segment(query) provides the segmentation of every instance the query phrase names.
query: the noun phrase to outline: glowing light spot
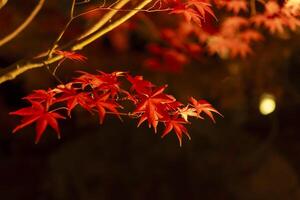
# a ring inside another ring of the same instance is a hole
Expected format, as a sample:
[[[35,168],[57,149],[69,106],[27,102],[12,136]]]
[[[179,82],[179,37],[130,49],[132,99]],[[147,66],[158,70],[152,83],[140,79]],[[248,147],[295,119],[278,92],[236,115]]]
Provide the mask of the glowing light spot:
[[[269,94],[263,94],[261,97],[261,99],[259,105],[259,109],[261,114],[266,115],[270,114],[271,113],[275,110],[276,106],[275,97],[273,95]]]

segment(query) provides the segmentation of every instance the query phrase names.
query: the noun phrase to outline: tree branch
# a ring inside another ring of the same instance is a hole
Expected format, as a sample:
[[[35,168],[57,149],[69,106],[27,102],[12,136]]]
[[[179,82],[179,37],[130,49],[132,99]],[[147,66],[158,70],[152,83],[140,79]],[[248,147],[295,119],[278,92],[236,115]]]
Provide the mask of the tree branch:
[[[0,71],[0,84],[6,81],[14,79],[14,78],[23,73],[31,69],[37,68],[49,65],[58,61],[65,57],[59,55],[49,58],[47,52],[39,54],[44,56],[39,56],[34,58],[30,60],[26,60],[20,61]],[[79,39],[75,41],[74,42],[74,43],[69,45],[65,45],[66,49],[70,49],[72,51],[80,50],[86,46],[102,36],[120,25],[133,16],[137,13],[139,9],[141,9],[151,2],[153,1],[151,0],[144,0],[133,10],[129,12],[128,13],[112,23],[108,26],[96,32],[90,36],[81,40]]]
[[[139,4],[136,8],[125,15],[124,16],[113,23],[109,25],[105,28],[96,32],[92,35],[82,40],[79,40],[79,43],[75,45],[70,49],[73,51],[80,50],[84,47],[97,39],[108,32],[112,30],[126,21],[137,13],[141,9],[151,2],[153,0],[145,0]]]
[[[40,0],[39,2],[34,9],[30,14],[26,20],[16,29],[11,33],[2,39],[0,41],[0,46],[1,46],[8,42],[14,38],[28,26],[39,12],[43,6],[45,1],[46,0]],[[1,9],[1,5],[0,7]],[[4,2],[5,4],[5,1]]]
[[[5,5],[7,2],[7,0],[0,0],[0,9],[5,6]]]

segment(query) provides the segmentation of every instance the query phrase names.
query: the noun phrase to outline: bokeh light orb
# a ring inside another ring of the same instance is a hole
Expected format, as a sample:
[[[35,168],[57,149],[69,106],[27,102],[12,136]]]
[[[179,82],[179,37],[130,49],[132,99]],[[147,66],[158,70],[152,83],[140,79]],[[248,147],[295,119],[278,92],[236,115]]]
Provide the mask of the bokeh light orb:
[[[262,95],[260,99],[259,106],[259,110],[262,115],[267,115],[273,113],[276,108],[276,104],[275,97],[271,94],[266,93]]]

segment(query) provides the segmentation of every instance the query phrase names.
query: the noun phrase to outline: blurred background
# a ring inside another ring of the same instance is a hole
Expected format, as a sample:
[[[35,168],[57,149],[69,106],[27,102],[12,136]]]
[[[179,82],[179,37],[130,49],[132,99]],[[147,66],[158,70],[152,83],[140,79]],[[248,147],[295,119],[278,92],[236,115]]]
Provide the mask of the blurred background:
[[[88,63],[75,63],[67,60],[59,69],[57,75],[63,82],[68,82],[76,75],[75,70],[84,70],[92,73],[100,70],[111,72],[116,70],[129,71],[135,75],[140,75],[158,85],[167,83],[169,87],[167,91],[177,97],[180,101],[187,102],[189,96],[206,99],[226,117],[217,117],[215,124],[208,120],[194,121],[189,128],[192,140],[184,139],[180,148],[174,133],[162,139],[145,125],[136,128],[137,121],[124,118],[124,123],[111,116],[106,117],[104,125],[98,125],[98,118],[80,109],[75,109],[72,118],[61,123],[62,139],[58,141],[52,129],[47,129],[39,144],[34,144],[35,131],[33,126],[26,128],[14,135],[10,132],[19,122],[18,117],[8,116],[8,113],[27,105],[20,99],[35,89],[45,89],[56,86],[58,82],[46,68],[35,69],[27,72],[13,80],[0,84],[0,199],[31,199],[52,200],[70,199],[74,200],[111,199],[201,199],[232,200],[236,199],[249,200],[300,200],[300,138],[299,129],[300,97],[300,35],[294,34],[280,38],[271,36],[256,45],[253,54],[243,59],[222,59],[217,56],[202,55],[197,61],[192,61],[181,70],[174,72],[149,70],[143,63],[149,56],[146,45],[153,39],[145,24],[154,19],[154,14],[142,14],[135,16],[134,30],[130,24],[125,24],[79,52],[88,57]],[[49,48],[67,21],[70,1],[48,1],[38,16],[24,32],[13,40],[0,48],[0,67],[3,68],[21,59],[35,55]],[[25,1],[17,0],[8,3],[0,12],[0,38],[10,33],[31,11],[36,2],[32,0]],[[62,39],[68,41],[77,36],[97,19],[97,12],[74,21]],[[79,7],[86,10],[95,4],[91,3]]]

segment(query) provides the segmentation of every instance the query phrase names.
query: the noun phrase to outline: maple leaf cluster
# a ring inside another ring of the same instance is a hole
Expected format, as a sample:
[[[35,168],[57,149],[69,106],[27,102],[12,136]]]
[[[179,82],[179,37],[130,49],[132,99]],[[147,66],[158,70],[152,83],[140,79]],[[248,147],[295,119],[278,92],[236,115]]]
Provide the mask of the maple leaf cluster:
[[[133,76],[124,72],[118,72],[107,73],[100,71],[96,74],[79,71],[80,75],[68,83],[59,85],[53,89],[43,90],[36,90],[22,99],[29,102],[30,106],[9,113],[12,115],[17,115],[22,117],[21,123],[12,131],[14,133],[27,126],[34,123],[36,124],[36,134],[35,141],[37,144],[48,125],[55,130],[56,134],[60,139],[60,131],[58,121],[72,116],[72,112],[75,107],[80,107],[91,113],[97,113],[99,117],[99,124],[103,123],[107,114],[111,114],[121,119],[124,115],[139,120],[138,126],[145,122],[157,132],[158,124],[163,124],[165,128],[162,134],[162,138],[173,130],[177,137],[181,147],[182,141],[182,137],[185,135],[190,139],[186,126],[190,123],[188,118],[193,117],[203,119],[202,113],[205,113],[211,120],[215,121],[212,112],[222,115],[207,102],[203,100],[197,100],[191,96],[190,102],[187,106],[175,99],[175,97],[164,92],[168,85],[157,86],[149,81],[144,80],[142,76]],[[122,105],[125,101],[129,101],[134,105],[134,109],[131,111],[126,110]],[[129,83],[129,89],[121,87]]]
[[[175,1],[170,1],[168,2],[172,4],[173,10],[169,13],[172,14],[178,14],[183,16],[188,23],[194,22],[195,23],[199,25],[201,25],[202,22],[205,21],[206,14],[208,14],[216,18],[211,8],[211,4],[204,2],[206,1],[196,0],[189,0],[184,2],[182,1],[173,0]]]
[[[296,31],[300,24],[300,0],[291,0],[279,1],[273,0],[259,1],[257,0],[251,2],[246,0],[169,0],[164,2],[166,3],[166,7],[171,8],[170,14],[179,16],[175,26],[165,27],[160,27],[160,39],[154,44],[150,44],[148,49],[151,57],[146,59],[145,64],[146,67],[153,70],[176,72],[181,71],[184,65],[188,64],[192,59],[198,59],[202,54],[217,55],[224,59],[231,58],[244,58],[253,53],[252,46],[257,42],[263,41],[266,34],[262,32],[262,28],[266,29],[271,35],[283,35],[290,31]]]
[[[275,1],[271,1],[267,3],[266,2],[264,12],[251,17],[251,19],[256,26],[262,26],[266,28],[270,33],[275,34],[275,33],[282,34],[284,33],[286,29],[291,29],[289,30],[295,31],[297,27],[299,27],[300,26],[300,22],[299,18],[298,18],[300,14],[299,10],[300,2],[290,1],[286,1],[286,3],[282,6],[281,6],[277,3]]]

